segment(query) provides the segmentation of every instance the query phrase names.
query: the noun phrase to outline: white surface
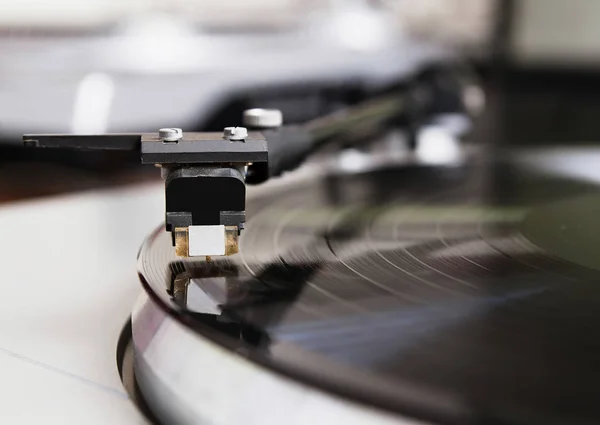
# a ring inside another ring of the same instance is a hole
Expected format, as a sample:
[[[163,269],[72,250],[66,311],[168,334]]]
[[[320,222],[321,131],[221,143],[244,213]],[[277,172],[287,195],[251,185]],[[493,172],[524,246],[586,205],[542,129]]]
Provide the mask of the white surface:
[[[190,256],[200,256],[225,255],[225,225],[203,225],[201,226],[189,226],[189,246],[188,251]]]
[[[0,307],[0,423],[21,424],[38,422],[68,424],[137,424],[145,422],[128,398],[121,385],[116,366],[116,345],[121,330],[140,291],[135,266],[136,254],[144,236],[163,219],[163,192],[161,184],[130,187],[113,191],[91,192],[18,203],[0,207],[0,246],[2,295]]]

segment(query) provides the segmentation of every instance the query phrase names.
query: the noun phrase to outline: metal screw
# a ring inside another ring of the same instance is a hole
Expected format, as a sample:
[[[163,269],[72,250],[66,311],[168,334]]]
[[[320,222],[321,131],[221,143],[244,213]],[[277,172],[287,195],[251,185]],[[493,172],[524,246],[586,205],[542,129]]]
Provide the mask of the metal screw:
[[[248,132],[246,128],[244,127],[226,127],[224,130],[224,138],[234,141],[243,140],[248,137]]]
[[[271,109],[256,108],[245,110],[243,114],[243,119],[244,125],[253,128],[273,128],[280,127],[283,122],[282,112],[277,109]]]
[[[182,139],[183,135],[182,129],[178,128],[162,128],[158,130],[159,136],[159,137],[162,141],[167,142],[175,142],[181,139]]]

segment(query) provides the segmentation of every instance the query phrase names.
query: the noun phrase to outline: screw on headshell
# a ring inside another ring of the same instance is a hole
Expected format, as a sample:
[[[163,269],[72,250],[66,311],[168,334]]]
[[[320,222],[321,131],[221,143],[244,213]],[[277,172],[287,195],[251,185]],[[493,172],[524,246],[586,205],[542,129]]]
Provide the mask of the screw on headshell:
[[[159,136],[159,138],[164,142],[176,142],[181,139],[182,139],[183,135],[182,129],[178,128],[162,128],[158,130]]]
[[[224,130],[224,138],[233,141],[238,141],[246,139],[248,137],[248,133],[247,128],[243,127],[226,127]]]

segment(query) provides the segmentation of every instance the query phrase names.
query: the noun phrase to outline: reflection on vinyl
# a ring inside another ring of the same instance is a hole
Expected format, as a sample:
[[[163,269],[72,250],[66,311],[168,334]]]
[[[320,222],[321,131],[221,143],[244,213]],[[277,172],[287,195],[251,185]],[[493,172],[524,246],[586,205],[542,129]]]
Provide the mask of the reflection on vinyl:
[[[593,185],[541,174],[506,163],[445,168],[406,166],[301,181],[249,200],[247,226],[241,240],[241,254],[226,258],[182,260],[174,256],[169,235],[160,229],[150,237],[140,252],[139,271],[156,304],[201,337],[210,339],[246,361],[359,404],[418,419],[454,423],[598,423],[600,414],[596,385],[600,380],[600,340],[598,334],[600,319],[600,197]]]

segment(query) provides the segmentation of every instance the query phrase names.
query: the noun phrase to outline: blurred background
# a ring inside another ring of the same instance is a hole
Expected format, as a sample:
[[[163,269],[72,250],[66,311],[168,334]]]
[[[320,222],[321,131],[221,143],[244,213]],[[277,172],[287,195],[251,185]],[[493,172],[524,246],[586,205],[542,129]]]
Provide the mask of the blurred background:
[[[286,123],[301,122],[352,103],[384,86],[409,78],[428,64],[457,57],[469,63],[478,75],[488,98],[481,131],[475,133],[475,141],[505,144],[594,143],[600,139],[599,109],[600,3],[592,0],[359,0],[85,0],[0,0],[0,197],[6,200],[160,178],[154,169],[140,166],[138,154],[64,152],[21,149],[22,133],[59,132],[95,133],[156,131],[160,127],[180,127],[186,130],[217,130],[240,123],[243,109],[254,107],[276,107],[283,111]]]

